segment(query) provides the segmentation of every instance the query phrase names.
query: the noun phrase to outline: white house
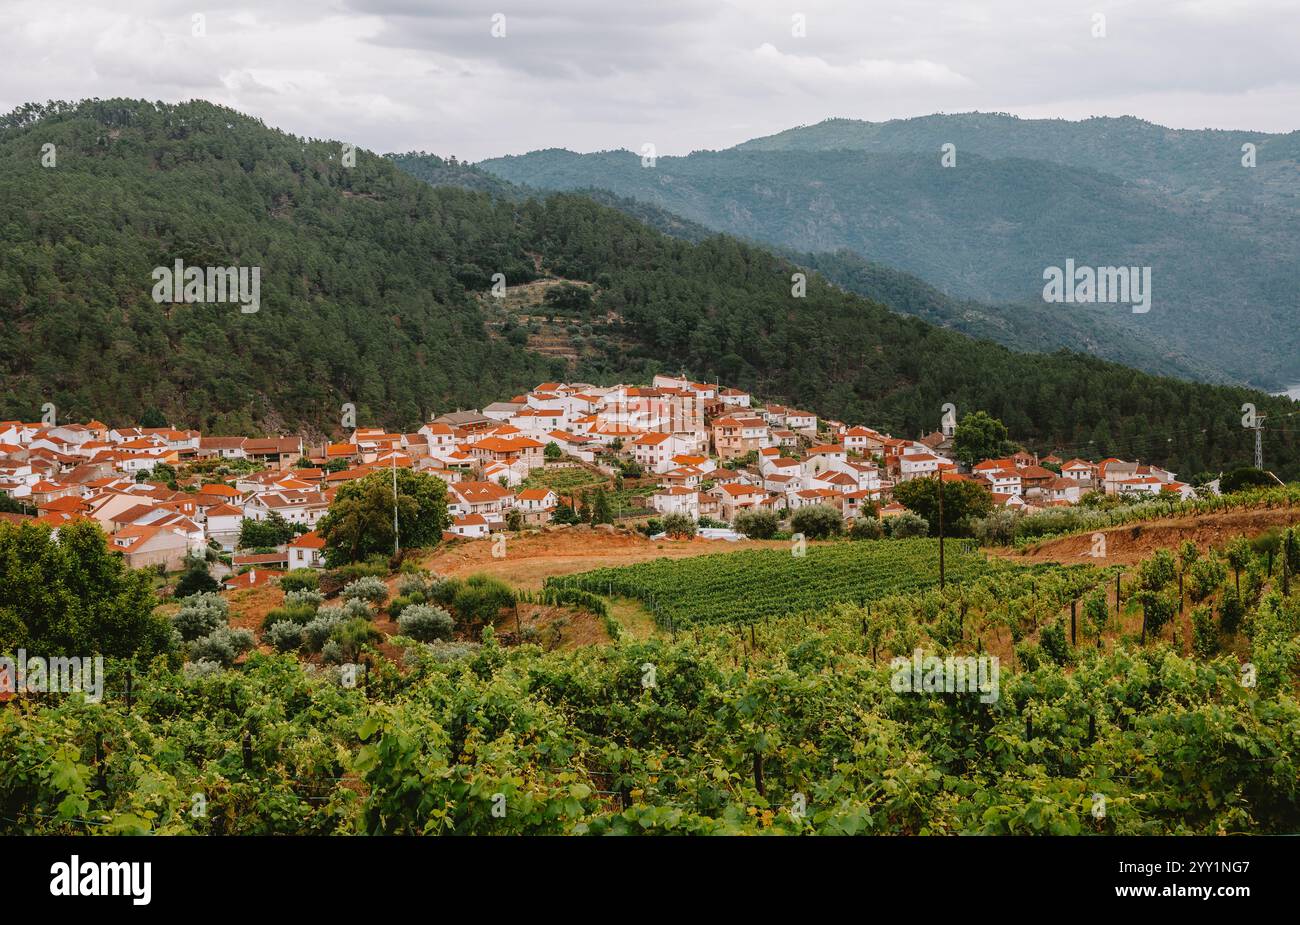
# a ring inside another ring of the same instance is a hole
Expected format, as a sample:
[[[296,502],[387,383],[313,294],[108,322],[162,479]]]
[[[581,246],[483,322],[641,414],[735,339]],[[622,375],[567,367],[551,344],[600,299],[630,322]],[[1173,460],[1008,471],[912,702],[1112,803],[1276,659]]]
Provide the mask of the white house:
[[[491,531],[490,524],[483,515],[472,513],[460,515],[454,518],[449,532],[454,536],[468,538],[480,538],[488,536]]]
[[[693,489],[675,486],[660,490],[651,496],[652,507],[661,514],[682,514],[698,520],[700,513],[700,499],[699,492]]]
[[[524,518],[524,522],[530,524],[548,524],[554,512],[558,508],[559,502],[558,497],[554,491],[546,488],[529,488],[517,492],[514,499],[513,507],[521,512]]]
[[[829,469],[839,469],[846,460],[846,449],[840,445],[822,445],[810,448],[806,457],[802,463],[802,475],[807,479]]]
[[[641,435],[632,442],[629,448],[633,458],[647,470],[657,473],[663,473],[678,467],[673,457],[685,453],[691,448],[686,441],[674,434],[653,432]]]
[[[906,453],[900,459],[900,480],[904,481],[932,476],[939,471],[940,464],[945,461],[939,457],[930,453]]]
[[[295,537],[287,546],[288,558],[288,565],[289,569],[304,568],[324,568],[324,553],[325,541],[315,530]]]

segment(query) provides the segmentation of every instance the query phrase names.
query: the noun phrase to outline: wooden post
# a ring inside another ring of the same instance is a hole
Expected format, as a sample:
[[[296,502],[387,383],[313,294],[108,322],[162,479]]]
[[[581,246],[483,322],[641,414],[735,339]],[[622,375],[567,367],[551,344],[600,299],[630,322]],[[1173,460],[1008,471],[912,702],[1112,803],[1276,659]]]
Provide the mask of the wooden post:
[[[1294,534],[1292,530],[1288,530],[1283,536],[1282,547],[1282,592],[1284,597],[1289,595],[1290,574],[1289,569],[1289,558],[1291,545],[1294,538]]]
[[[95,743],[95,760],[97,787],[102,793],[107,790],[105,773],[103,765],[103,736],[102,732],[97,732]]]
[[[1116,575],[1116,614],[1119,615],[1121,611],[1121,576],[1118,572]]]
[[[133,703],[133,674],[132,670],[128,668],[126,675],[126,687],[125,691],[126,699],[126,711],[129,715],[131,711]]]
[[[1071,619],[1070,630],[1071,646],[1076,645],[1076,631],[1077,599],[1071,601]]]

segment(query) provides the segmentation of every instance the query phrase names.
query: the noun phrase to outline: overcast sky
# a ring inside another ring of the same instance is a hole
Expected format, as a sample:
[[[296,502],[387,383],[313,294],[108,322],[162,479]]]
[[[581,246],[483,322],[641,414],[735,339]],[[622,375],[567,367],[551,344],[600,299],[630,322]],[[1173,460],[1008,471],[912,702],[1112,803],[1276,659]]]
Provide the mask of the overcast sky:
[[[1174,127],[1292,131],[1300,125],[1300,0],[1124,0],[1091,3],[1066,0],[900,0],[644,0],[347,0],[228,2],[156,0],[1,0],[0,5],[0,109],[31,101],[123,96],[172,101],[200,98],[228,105],[296,134],[349,141],[379,152],[421,150],[475,160],[551,146],[584,151],[654,144],[660,156],[716,148],[832,116],[877,120],[941,112],[1002,111],[1033,118],[1131,114]],[[495,15],[503,16],[504,36],[493,36]],[[795,15],[803,17],[805,35],[796,37]],[[193,34],[200,13],[204,35]]]

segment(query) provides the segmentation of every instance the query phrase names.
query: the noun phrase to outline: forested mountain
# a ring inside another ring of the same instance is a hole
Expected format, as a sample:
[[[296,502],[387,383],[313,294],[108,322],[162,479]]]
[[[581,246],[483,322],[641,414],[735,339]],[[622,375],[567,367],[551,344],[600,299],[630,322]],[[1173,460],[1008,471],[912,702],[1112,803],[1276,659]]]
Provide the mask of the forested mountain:
[[[1094,170],[1159,188],[1189,202],[1229,198],[1258,205],[1300,209],[1300,132],[1280,134],[1246,131],[1172,129],[1132,117],[1097,117],[1079,121],[1059,119],[1022,119],[1008,114],[974,113],[934,115],[876,123],[834,118],[812,126],[800,127],[739,144],[736,150],[773,151],[852,150],[877,153],[937,153],[943,143],[953,143],[958,150],[990,158],[1023,158]],[[1255,145],[1255,168],[1244,170],[1241,160],[1245,143]]]
[[[1248,462],[1251,436],[1240,427],[1240,404],[1251,400],[1280,424],[1300,405],[1246,390],[1157,378],[1084,355],[1023,355],[903,316],[811,275],[805,297],[791,297],[791,261],[725,235],[692,243],[667,236],[616,210],[578,194],[519,200],[417,181],[387,159],[358,150],[355,166],[345,166],[338,143],[301,140],[207,102],[172,105],[114,100],[22,108],[4,119],[0,132],[0,201],[6,202],[0,249],[0,417],[33,419],[44,401],[56,402],[62,417],[128,420],[155,406],[174,422],[215,430],[311,426],[333,432],[340,403],[356,400],[364,419],[412,429],[433,410],[481,404],[558,375],[601,382],[642,379],[664,368],[722,381],[833,416],[914,434],[935,428],[944,402],[997,415],[1030,447],[1096,455],[1112,453],[1167,463],[1188,474]],[[570,318],[583,347],[574,362],[539,355],[505,331],[512,321],[487,293],[498,271],[512,287],[542,277],[585,282],[595,297]],[[243,315],[235,305],[154,303],[151,271],[179,259],[196,266],[261,266],[261,310]],[[1271,468],[1300,475],[1300,437],[1280,428],[1266,437]],[[45,143],[56,145],[57,166],[43,168],[39,160]]]
[[[1023,351],[1048,352],[1063,348],[1080,351],[1158,374],[1211,381],[1222,377],[1212,365],[1174,350],[1170,345],[1141,331],[1126,330],[1101,314],[1073,314],[1039,301],[1012,306],[995,306],[950,296],[912,274],[866,259],[846,249],[831,252],[805,253],[793,248],[767,245],[802,267],[815,270],[840,287],[882,303],[894,311]],[[422,154],[388,155],[405,171],[432,184],[484,190],[519,199],[544,193],[506,181],[478,167],[461,163],[453,166],[435,155]],[[579,188],[573,191],[617,209],[664,233],[695,243],[716,233],[700,223],[685,219],[649,202],[615,194],[602,188]]]
[[[889,144],[865,145],[857,123],[827,123],[724,151],[658,158],[651,168],[626,150],[584,155],[555,149],[486,161],[479,165],[513,182],[558,191],[596,186],[653,204],[717,230],[804,252],[848,252],[918,276],[951,296],[985,302],[1005,321],[1003,341],[1023,348],[1053,337],[1053,329],[1022,309],[1029,302],[1042,307],[1043,270],[1072,259],[1080,266],[1151,266],[1152,308],[1137,315],[1124,305],[1048,306],[1074,315],[1069,324],[1083,327],[1079,338],[1060,330],[1058,342],[1164,372],[1180,357],[1193,359],[1181,368],[1205,378],[1243,381],[1274,389],[1300,380],[1300,294],[1293,282],[1300,273],[1300,213],[1290,207],[1280,184],[1295,181],[1291,135],[1261,143],[1259,157],[1279,158],[1265,173],[1242,168],[1234,137],[1223,139],[1217,168],[1195,147],[1186,167],[1150,180],[1141,166],[1179,155],[1151,142],[1152,153],[1128,169],[1133,176],[1102,172],[1097,164],[1111,148],[1128,151],[1125,136],[1095,143],[1081,165],[1055,162],[1041,151],[1069,150],[1069,140],[995,144],[996,126],[969,134],[986,142],[990,157],[940,118],[884,136]],[[956,167],[942,167],[939,147],[951,139],[957,146]]]
[[[1063,312],[1060,306],[1039,301],[1013,305],[993,305],[949,295],[909,273],[864,258],[846,249],[833,252],[805,253],[782,249],[792,259],[844,288],[887,305],[892,309],[975,337],[987,339],[1022,351],[1051,352],[1065,347],[1162,375],[1213,381],[1219,378],[1217,370],[1198,359],[1182,353],[1145,331],[1126,330],[1105,315]]]
[[[487,337],[476,295],[499,270],[520,281],[534,276],[511,205],[414,182],[384,159],[358,150],[354,167],[342,166],[342,145],[290,137],[230,110],[201,102],[169,107],[126,99],[21,108],[0,123],[0,200],[6,204],[0,230],[0,352],[3,416],[37,420],[42,402],[53,401],[61,415],[129,421],[153,407],[174,421],[221,432],[317,425],[328,428],[345,400],[388,421],[418,422],[431,411],[476,404],[489,392],[483,372],[490,369],[498,391],[529,386],[553,372],[547,361]],[[250,315],[229,304],[155,304],[151,271],[179,259],[192,266],[260,266],[261,309]],[[42,145],[54,144],[55,166],[41,166]]]
[[[520,200],[527,197],[527,191],[469,163],[424,152],[409,152],[402,154],[386,154],[386,158],[407,173],[434,186],[449,187],[485,192],[498,197]]]

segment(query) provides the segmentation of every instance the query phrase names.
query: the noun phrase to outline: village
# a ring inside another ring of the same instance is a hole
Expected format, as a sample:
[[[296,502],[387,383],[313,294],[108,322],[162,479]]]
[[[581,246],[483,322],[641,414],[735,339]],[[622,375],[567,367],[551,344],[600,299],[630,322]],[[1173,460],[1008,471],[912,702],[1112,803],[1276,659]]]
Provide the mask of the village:
[[[976,482],[990,491],[995,506],[1025,513],[1078,504],[1085,494],[1192,496],[1193,488],[1158,466],[1110,458],[1097,461],[1020,452],[963,467],[952,454],[955,421],[946,415],[937,431],[912,440],[773,403],[761,405],[746,391],[659,374],[646,386],[545,382],[529,392],[479,409],[439,414],[413,433],[387,433],[382,428],[356,427],[344,442],[309,445],[302,437],[206,436],[195,430],[109,426],[96,420],[65,425],[0,421],[0,491],[30,513],[4,513],[0,518],[43,522],[54,530],[74,519],[94,520],[130,567],[179,570],[187,557],[215,550],[231,555],[228,589],[261,584],[288,569],[322,567],[324,542],[314,529],[342,484],[374,472],[399,468],[428,473],[445,481],[451,522],[445,540],[483,538],[508,527],[543,527],[578,505],[571,493],[536,484],[535,473],[585,469],[592,479],[633,477],[648,485],[631,517],[683,516],[693,521],[729,526],[742,514],[767,509],[782,518],[813,504],[835,508],[847,524],[862,516],[889,518],[907,510],[892,497],[895,485],[915,479]],[[244,521],[284,521],[296,535],[272,551],[239,551]]]

